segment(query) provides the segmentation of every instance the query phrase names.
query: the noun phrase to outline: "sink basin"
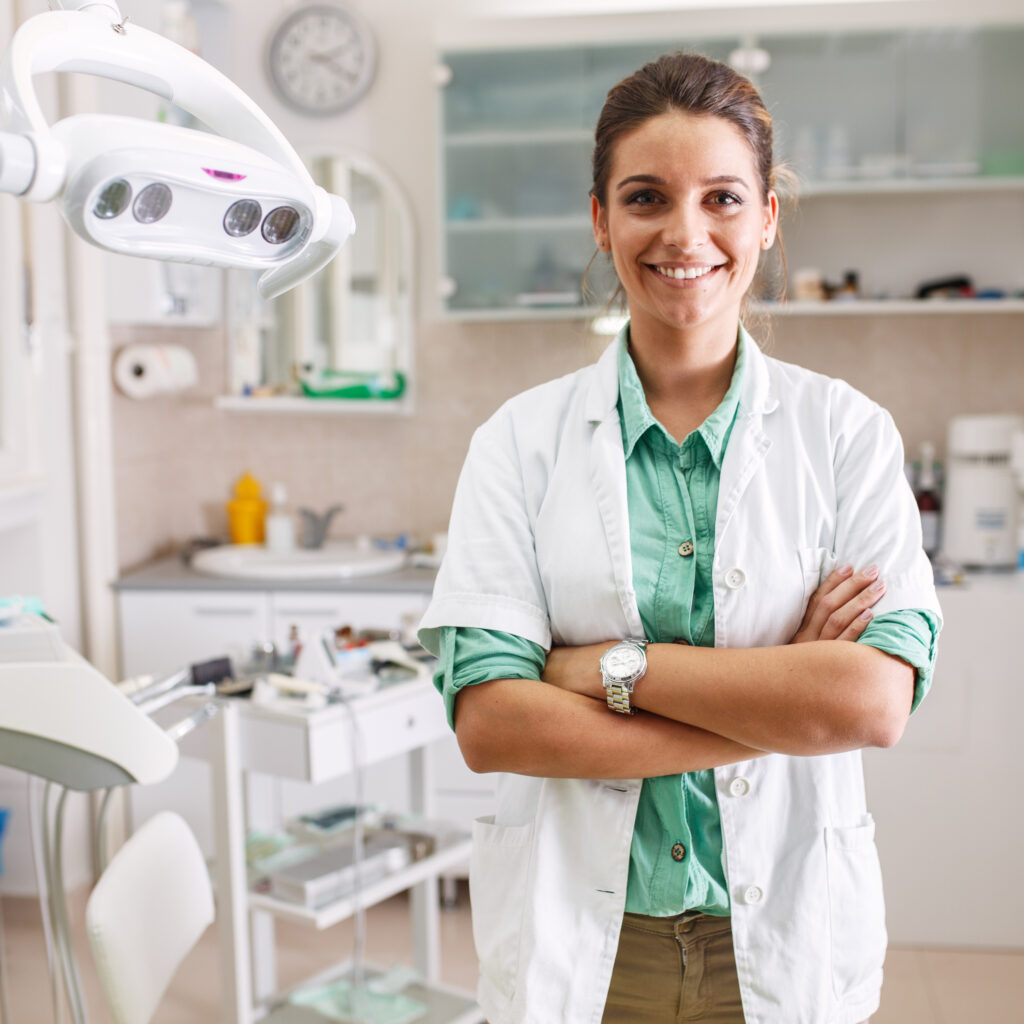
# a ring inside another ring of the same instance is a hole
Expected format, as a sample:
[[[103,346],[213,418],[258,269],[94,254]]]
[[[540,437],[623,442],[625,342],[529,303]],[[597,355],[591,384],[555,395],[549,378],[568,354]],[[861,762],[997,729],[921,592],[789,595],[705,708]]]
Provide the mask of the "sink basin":
[[[316,580],[345,579],[382,574],[397,570],[406,564],[406,552],[396,549],[381,549],[366,544],[343,541],[328,541],[322,548],[310,550],[298,549],[288,553],[273,552],[260,545],[224,545],[200,551],[192,557],[191,566],[199,572],[222,577],[275,580]]]

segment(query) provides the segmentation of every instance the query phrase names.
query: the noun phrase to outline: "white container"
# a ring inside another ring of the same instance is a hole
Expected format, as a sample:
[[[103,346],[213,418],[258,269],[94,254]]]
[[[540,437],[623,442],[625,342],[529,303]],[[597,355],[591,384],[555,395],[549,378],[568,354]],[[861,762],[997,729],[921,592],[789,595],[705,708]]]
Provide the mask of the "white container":
[[[958,416],[950,422],[947,462],[944,527],[942,555],[968,568],[1014,568],[1017,564],[1018,493],[1011,463],[1012,437],[1024,429],[1024,418],[1016,415]]]
[[[279,554],[286,554],[295,550],[295,525],[293,516],[286,511],[287,494],[282,484],[276,483],[271,490],[271,509],[265,520],[265,546],[269,551]]]

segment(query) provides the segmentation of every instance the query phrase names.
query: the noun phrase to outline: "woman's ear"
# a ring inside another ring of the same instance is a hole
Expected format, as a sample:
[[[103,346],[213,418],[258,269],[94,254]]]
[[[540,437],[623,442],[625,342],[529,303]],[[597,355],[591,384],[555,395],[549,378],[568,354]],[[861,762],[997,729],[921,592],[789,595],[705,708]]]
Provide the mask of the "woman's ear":
[[[596,196],[591,195],[591,212],[594,238],[598,249],[604,252],[610,252],[610,244],[607,227],[607,218],[604,208]]]

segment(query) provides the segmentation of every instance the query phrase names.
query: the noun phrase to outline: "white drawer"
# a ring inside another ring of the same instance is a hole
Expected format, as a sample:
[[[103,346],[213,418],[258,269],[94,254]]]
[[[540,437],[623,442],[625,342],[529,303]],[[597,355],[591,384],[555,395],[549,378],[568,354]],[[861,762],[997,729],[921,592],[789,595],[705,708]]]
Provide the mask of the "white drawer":
[[[344,706],[333,706],[311,714],[267,712],[256,706],[248,706],[242,716],[242,763],[246,770],[313,782],[322,782],[350,772],[356,764],[352,720]],[[432,742],[448,732],[442,705],[430,682],[414,682],[357,700],[352,705],[358,721],[358,733],[354,741],[361,749],[361,762],[367,766]]]

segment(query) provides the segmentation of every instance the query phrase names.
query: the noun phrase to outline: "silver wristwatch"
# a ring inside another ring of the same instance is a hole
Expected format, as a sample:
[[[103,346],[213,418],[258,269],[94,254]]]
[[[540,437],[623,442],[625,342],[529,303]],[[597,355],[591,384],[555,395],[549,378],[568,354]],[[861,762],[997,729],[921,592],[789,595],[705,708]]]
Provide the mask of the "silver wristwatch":
[[[613,711],[623,714],[634,714],[636,710],[632,705],[631,698],[635,684],[645,673],[647,669],[646,648],[648,640],[630,638],[614,645],[601,657],[600,666],[608,707]]]

